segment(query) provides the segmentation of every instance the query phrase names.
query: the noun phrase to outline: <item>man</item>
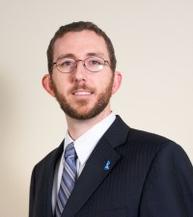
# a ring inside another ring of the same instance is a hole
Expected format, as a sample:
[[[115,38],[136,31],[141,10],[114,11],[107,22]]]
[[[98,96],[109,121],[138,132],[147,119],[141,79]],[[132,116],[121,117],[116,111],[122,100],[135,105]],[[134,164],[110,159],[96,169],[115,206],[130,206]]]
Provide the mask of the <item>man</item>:
[[[112,43],[106,34],[94,24],[89,22],[75,22],[60,28],[51,41],[47,52],[49,73],[44,76],[42,80],[43,87],[52,96],[56,98],[65,114],[67,123],[66,137],[60,146],[47,155],[41,162],[36,165],[33,171],[31,180],[29,217],[36,217],[124,217],[193,217],[193,170],[190,162],[182,148],[164,137],[133,129],[127,126],[120,117],[115,115],[111,110],[109,99],[118,90],[121,83],[121,73],[116,70],[116,59]]]

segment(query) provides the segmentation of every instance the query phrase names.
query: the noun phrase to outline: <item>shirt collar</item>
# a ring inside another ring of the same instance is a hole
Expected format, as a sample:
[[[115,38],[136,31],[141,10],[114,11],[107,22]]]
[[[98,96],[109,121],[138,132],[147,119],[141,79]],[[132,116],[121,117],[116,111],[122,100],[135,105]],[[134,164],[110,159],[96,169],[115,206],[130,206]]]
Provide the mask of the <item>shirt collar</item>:
[[[96,145],[100,139],[111,125],[114,121],[116,117],[114,113],[112,111],[108,116],[101,121],[95,125],[74,141],[73,140],[67,131],[66,136],[64,143],[64,150],[69,143],[74,142],[74,146],[79,160],[81,165],[84,165],[92,152]]]

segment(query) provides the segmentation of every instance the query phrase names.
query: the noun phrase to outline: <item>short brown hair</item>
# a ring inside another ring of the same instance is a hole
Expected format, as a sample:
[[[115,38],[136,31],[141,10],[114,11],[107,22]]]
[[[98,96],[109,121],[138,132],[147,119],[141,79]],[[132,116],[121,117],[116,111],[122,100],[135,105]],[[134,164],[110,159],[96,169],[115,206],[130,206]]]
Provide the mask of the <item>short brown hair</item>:
[[[71,32],[79,32],[85,30],[89,30],[95,32],[95,33],[103,38],[106,44],[110,60],[110,66],[112,71],[114,72],[116,68],[116,59],[115,52],[113,46],[113,45],[110,39],[103,30],[101,30],[98,26],[91,22],[80,21],[78,22],[73,22],[69,24],[62,26],[58,29],[54,36],[51,40],[48,47],[47,52],[48,70],[51,75],[53,68],[53,61],[54,45],[55,41],[59,38],[63,37],[66,33]]]

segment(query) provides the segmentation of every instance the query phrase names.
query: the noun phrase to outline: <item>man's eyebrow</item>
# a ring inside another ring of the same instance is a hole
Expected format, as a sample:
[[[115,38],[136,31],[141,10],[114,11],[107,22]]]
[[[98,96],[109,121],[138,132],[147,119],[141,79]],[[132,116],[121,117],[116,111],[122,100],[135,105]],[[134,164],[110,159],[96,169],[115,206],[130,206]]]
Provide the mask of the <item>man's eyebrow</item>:
[[[65,58],[70,58],[77,59],[77,58],[74,54],[70,53],[66,53],[68,54],[62,54],[59,56],[57,58],[55,62],[58,60]],[[104,54],[100,52],[90,52],[86,54],[86,57],[96,56],[99,57],[104,57]]]
[[[67,54],[63,54],[57,57],[56,61],[64,58],[71,58],[75,59],[76,58],[74,54],[69,53]]]
[[[104,54],[99,52],[89,52],[91,53],[87,53],[87,55],[88,57],[93,56],[105,57],[104,56]]]

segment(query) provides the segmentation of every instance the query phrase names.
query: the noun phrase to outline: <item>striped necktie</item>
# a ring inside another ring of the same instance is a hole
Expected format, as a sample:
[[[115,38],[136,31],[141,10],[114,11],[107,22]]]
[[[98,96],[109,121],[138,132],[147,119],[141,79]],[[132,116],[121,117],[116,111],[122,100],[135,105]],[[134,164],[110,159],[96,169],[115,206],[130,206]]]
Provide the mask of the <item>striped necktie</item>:
[[[61,217],[63,211],[69,197],[74,187],[76,177],[77,173],[76,168],[76,158],[77,156],[74,148],[74,144],[72,143],[70,143],[66,148],[64,156],[64,167],[61,182],[56,203],[56,217]]]

